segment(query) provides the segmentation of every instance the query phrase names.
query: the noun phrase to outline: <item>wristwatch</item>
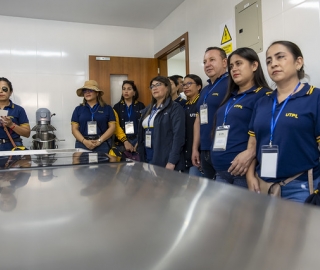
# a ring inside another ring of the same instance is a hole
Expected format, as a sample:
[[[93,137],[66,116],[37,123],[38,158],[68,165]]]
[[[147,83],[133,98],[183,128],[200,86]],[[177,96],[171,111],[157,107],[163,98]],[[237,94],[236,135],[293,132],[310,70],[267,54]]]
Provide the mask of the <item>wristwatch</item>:
[[[100,138],[98,139],[99,143],[101,143],[101,139]]]

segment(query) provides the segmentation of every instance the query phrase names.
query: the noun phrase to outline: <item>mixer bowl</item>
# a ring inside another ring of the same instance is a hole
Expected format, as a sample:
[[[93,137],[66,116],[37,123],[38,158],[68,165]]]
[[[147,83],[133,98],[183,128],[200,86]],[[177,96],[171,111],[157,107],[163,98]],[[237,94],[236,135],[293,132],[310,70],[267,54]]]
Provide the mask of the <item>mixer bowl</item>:
[[[32,149],[36,150],[47,149],[53,149],[57,148],[55,143],[57,139],[55,135],[51,133],[47,133],[49,134],[46,134],[46,140],[40,139],[38,136],[37,138],[37,134],[33,135],[32,137],[33,141],[32,140],[33,145]]]

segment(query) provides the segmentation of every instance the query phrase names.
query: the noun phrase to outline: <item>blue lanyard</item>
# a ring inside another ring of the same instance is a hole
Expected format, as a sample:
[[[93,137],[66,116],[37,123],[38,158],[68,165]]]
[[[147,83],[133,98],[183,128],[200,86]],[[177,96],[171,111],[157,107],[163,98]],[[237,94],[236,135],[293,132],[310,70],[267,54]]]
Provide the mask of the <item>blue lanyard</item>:
[[[127,114],[130,122],[130,118],[132,113],[132,106],[133,108],[132,103],[129,107],[126,105]]]
[[[214,89],[224,78],[228,77],[228,75],[226,72],[213,86],[207,93],[204,98],[204,100],[203,104],[207,103],[206,102],[206,100],[208,96]]]
[[[99,104],[98,103],[96,104],[91,108],[88,104],[91,114],[91,121],[95,120],[94,119],[94,115],[98,109],[99,108]]]
[[[246,93],[242,96],[232,104],[232,105],[231,107],[230,104],[232,99],[233,98],[231,98],[226,107],[224,117],[223,126],[225,125],[227,116],[230,111],[234,106],[236,104],[246,96]],[[230,106],[230,108],[228,107]]]
[[[156,113],[159,108],[153,107],[153,108],[149,116],[148,121],[148,130],[150,127],[150,122],[152,118]]]
[[[272,143],[274,131],[280,115],[282,112],[287,103],[293,94],[294,94],[301,84],[301,82],[299,82],[296,87],[295,87],[293,91],[285,100],[275,120],[274,118],[275,112],[277,100],[277,97],[274,98],[272,111],[271,126],[270,142],[269,145],[272,146]]]

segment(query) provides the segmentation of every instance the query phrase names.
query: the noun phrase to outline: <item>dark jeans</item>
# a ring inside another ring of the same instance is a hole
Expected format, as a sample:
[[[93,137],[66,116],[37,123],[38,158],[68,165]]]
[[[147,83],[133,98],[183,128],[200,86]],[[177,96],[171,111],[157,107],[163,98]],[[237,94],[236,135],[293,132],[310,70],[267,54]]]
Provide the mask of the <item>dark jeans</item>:
[[[199,168],[195,166],[192,166],[188,168],[185,168],[183,172],[190,175],[191,176],[205,177],[204,176],[200,171]]]
[[[217,171],[216,178],[216,180],[217,182],[228,183],[239,187],[248,188],[246,178],[245,176],[234,176],[229,173],[230,172],[224,171]]]
[[[209,180],[214,180],[215,178],[216,171],[215,170],[213,167],[211,160],[211,155],[210,150],[202,150],[200,156],[200,158],[202,169],[204,173],[204,177],[211,179]]]

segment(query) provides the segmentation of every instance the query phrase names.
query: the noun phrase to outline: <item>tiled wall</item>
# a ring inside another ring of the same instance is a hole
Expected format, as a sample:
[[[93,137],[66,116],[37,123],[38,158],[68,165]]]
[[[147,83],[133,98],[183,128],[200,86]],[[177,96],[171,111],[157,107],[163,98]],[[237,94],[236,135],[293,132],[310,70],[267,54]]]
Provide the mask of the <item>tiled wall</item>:
[[[201,0],[197,1],[191,0],[186,0],[163,21],[154,31],[154,37],[155,51],[158,51],[184,33],[188,31],[189,35],[189,48],[190,72],[198,75],[205,80],[207,79],[203,71],[202,61],[205,49],[210,46],[220,46],[221,35],[219,31],[219,26],[230,20],[235,21],[234,7],[242,1],[236,0]],[[319,65],[320,55],[320,29],[319,0],[262,0],[263,43],[264,51],[258,54],[266,72],[265,61],[265,52],[267,47],[275,40],[284,39],[292,41],[298,44],[303,53],[305,61],[305,69],[310,78],[309,82],[320,87],[320,69]],[[235,49],[235,37],[233,37],[234,47]]]
[[[88,77],[88,55],[148,57],[153,57],[153,30],[73,23],[28,19],[0,16],[0,24],[2,31],[2,39],[0,43],[0,76],[7,77],[13,84],[14,92],[13,101],[26,109],[32,128],[35,124],[35,114],[37,109],[43,107],[48,108],[52,113],[56,113],[51,122],[57,129],[56,134],[59,139],[65,139],[65,142],[58,143],[59,148],[74,148],[74,138],[71,133],[70,121],[73,109],[83,100],[75,95],[76,89],[82,86]],[[24,139],[24,144],[30,147],[32,139]]]

